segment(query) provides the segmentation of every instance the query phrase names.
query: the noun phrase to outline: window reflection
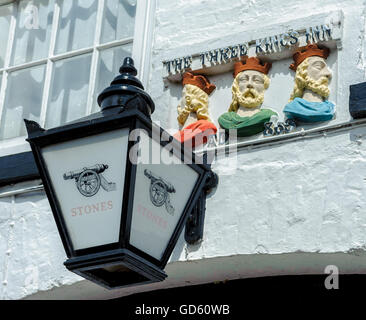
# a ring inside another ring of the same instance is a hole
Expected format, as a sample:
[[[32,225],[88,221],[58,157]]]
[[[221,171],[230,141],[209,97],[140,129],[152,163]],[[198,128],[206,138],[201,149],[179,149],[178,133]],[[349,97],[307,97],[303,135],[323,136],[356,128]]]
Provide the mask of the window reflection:
[[[45,65],[35,67],[10,73],[8,76],[8,87],[6,95],[0,130],[0,139],[7,139],[26,135],[26,131],[23,119],[39,121],[42,102],[43,85],[45,74]]]
[[[4,68],[4,63],[7,47],[11,16],[13,11],[13,5],[9,5],[7,6],[0,6],[0,68]]]
[[[105,6],[103,21],[101,43],[127,38],[133,36],[134,28],[135,23],[134,23],[136,12],[136,0],[107,0]]]
[[[0,139],[7,139],[25,135],[26,131],[23,122],[24,118],[39,122],[45,120],[40,118],[45,77],[46,65],[34,67],[18,65],[51,57],[55,55],[89,47],[94,47],[94,55],[99,49],[95,48],[95,37],[96,21],[99,0],[18,0],[6,5],[0,5],[0,69],[6,67],[0,74],[0,91],[3,77],[7,77],[3,110],[0,116]],[[100,43],[129,38],[129,43],[119,47],[101,50],[97,67],[96,82],[92,97],[88,97],[90,72],[92,54],[87,53],[76,57],[63,59],[55,62],[52,58],[52,76],[48,77],[50,92],[47,106],[45,124],[47,128],[58,126],[86,115],[86,109],[88,98],[92,98],[94,102],[92,113],[99,110],[96,100],[99,93],[109,85],[126,56],[132,56],[132,39],[134,30],[137,0],[104,0],[103,16]],[[15,18],[15,30],[12,51],[7,46],[9,39],[10,23]],[[57,27],[55,35],[55,52],[50,52],[51,29]],[[56,2],[60,8],[60,17],[53,27],[54,8]],[[10,58],[10,66],[4,66],[6,55]],[[17,71],[11,71],[14,65],[19,66]]]
[[[54,0],[40,0],[34,1],[22,0],[19,4],[17,22],[14,42],[13,47],[12,64],[16,65],[45,58],[48,56],[49,46],[53,16]]]
[[[53,72],[51,93],[47,111],[46,124],[46,128],[56,127],[86,115],[86,109],[89,84],[91,58],[91,54],[88,54],[56,62]]]
[[[122,64],[125,57],[131,56],[132,48],[132,43],[127,45],[126,45],[102,51],[100,55],[100,59],[98,63],[97,75],[93,108],[92,112],[96,112],[101,111],[97,103],[97,98],[100,93],[107,87],[108,87],[112,79],[114,79],[116,75],[116,70],[118,70]]]
[[[59,29],[57,38],[56,49],[56,54],[92,46],[94,41],[94,37],[96,24],[96,17],[98,4],[98,0],[76,0],[68,1],[58,0],[61,10],[61,15],[59,25]]]

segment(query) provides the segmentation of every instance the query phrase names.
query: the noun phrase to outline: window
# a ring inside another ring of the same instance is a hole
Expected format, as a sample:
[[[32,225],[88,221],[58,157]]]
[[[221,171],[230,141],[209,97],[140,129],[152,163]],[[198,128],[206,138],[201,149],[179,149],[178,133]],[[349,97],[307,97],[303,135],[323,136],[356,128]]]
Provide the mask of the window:
[[[146,78],[149,52],[151,38],[146,31],[153,29],[148,26],[155,1],[141,0],[21,0],[2,5],[0,0],[0,146],[10,139],[23,143],[26,133],[23,118],[37,121],[42,127],[49,128],[61,125],[99,110],[96,100],[98,95],[111,81],[116,76],[124,57],[132,55],[140,72],[139,76],[144,84]],[[18,137],[23,137],[23,139],[14,140]]]

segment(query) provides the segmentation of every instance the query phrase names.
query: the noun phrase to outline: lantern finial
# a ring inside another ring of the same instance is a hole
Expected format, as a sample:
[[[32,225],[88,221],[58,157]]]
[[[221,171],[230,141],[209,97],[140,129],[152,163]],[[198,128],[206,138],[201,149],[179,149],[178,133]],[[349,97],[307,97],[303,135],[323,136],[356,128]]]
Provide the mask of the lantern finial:
[[[123,65],[121,66],[119,71],[121,74],[126,73],[130,74],[134,76],[138,75],[137,74],[137,70],[134,66],[134,62],[132,58],[130,57],[126,57],[124,60]]]
[[[122,108],[122,110],[135,108],[139,110],[149,117],[154,112],[155,108],[154,103],[148,94],[144,91],[144,87],[140,81],[136,76],[137,74],[137,70],[134,65],[134,60],[130,57],[126,57],[119,71],[121,73],[112,82],[110,86],[101,93],[98,98],[98,103],[102,110],[115,107]]]

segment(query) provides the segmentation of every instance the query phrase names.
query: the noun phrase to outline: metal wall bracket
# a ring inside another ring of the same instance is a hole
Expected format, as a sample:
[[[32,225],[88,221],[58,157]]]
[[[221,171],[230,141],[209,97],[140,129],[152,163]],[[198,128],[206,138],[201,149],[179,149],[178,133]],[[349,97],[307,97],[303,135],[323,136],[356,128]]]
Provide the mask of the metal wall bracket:
[[[211,172],[210,176],[207,178],[205,186],[202,190],[199,198],[196,205],[195,205],[190,214],[186,223],[185,232],[185,239],[187,243],[192,245],[197,243],[202,240],[203,236],[204,222],[206,207],[206,198],[218,184],[219,179],[217,174],[212,171]]]

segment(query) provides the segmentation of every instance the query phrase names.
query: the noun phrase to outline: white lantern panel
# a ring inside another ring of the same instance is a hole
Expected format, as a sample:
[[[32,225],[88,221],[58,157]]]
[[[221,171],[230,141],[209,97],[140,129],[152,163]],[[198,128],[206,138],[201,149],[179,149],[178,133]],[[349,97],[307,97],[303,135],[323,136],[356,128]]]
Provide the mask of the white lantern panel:
[[[164,253],[186,205],[187,204],[199,177],[198,173],[186,164],[184,164],[176,155],[171,155],[168,148],[162,148],[160,144],[149,138],[147,134],[143,132],[140,134],[139,153],[136,177],[130,238],[130,243],[137,248],[145,252],[156,259],[160,260]],[[150,158],[155,158],[160,154],[160,163],[151,164]],[[154,157],[149,157],[154,153]]]
[[[62,214],[74,248],[76,250],[118,242],[119,236],[125,176],[129,129],[122,129],[45,147],[42,152],[54,190],[61,208]]]

